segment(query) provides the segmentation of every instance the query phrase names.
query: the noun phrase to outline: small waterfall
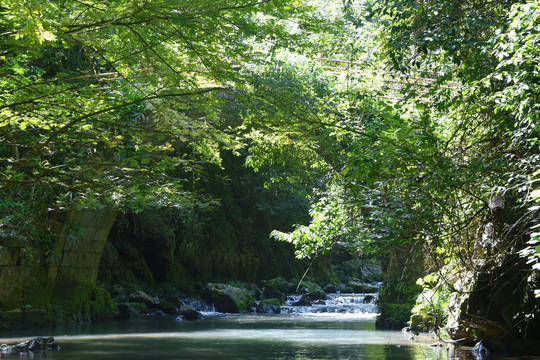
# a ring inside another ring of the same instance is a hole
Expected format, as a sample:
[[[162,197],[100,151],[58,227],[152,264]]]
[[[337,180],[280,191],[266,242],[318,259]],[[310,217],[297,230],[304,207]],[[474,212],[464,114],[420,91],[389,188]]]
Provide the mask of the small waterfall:
[[[378,310],[375,301],[377,297],[377,293],[369,294],[351,294],[329,293],[326,300],[317,300],[313,301],[311,306],[298,306],[292,305],[300,300],[301,295],[288,296],[286,303],[281,306],[282,313],[332,313],[355,314],[377,314]]]

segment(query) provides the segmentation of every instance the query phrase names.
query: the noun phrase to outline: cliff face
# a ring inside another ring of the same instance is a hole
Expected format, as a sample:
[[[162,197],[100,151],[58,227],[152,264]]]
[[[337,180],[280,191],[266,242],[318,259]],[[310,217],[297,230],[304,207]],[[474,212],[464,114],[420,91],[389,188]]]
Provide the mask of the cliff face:
[[[80,290],[81,284],[95,284],[104,245],[117,214],[117,210],[109,209],[74,211],[61,214],[54,214],[52,224],[52,232],[56,234],[51,249],[36,249],[28,248],[27,240],[14,238],[0,238],[0,310],[0,321],[24,323],[41,322],[50,314],[48,310],[59,300],[76,297],[75,291]]]

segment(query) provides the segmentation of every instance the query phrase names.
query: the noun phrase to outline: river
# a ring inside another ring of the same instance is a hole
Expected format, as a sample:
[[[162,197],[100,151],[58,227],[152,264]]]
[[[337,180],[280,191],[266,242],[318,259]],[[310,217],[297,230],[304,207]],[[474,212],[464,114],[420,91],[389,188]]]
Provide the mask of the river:
[[[18,332],[0,333],[0,343],[13,343],[39,336],[53,336],[60,347],[60,351],[46,351],[28,354],[2,354],[1,359],[44,359],[65,360],[110,359],[123,360],[146,359],[289,359],[303,360],[320,359],[435,359],[448,360],[453,359],[466,360],[475,358],[468,352],[450,356],[445,348],[429,346],[437,340],[427,334],[416,336],[398,331],[375,330],[376,307],[372,304],[363,304],[362,299],[337,296],[325,304],[301,308],[288,305],[282,307],[282,314],[269,315],[253,314],[221,314],[207,311],[203,320],[193,321],[178,320],[173,317],[161,316],[145,316],[137,319],[107,322],[41,330],[27,330]]]

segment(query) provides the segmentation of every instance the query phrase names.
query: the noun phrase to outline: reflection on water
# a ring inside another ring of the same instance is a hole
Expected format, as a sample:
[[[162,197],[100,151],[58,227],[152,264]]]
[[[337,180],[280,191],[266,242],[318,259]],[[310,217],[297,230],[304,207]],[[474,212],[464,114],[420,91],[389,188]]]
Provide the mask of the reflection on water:
[[[62,360],[70,359],[200,359],[444,359],[446,351],[429,347],[433,339],[426,335],[412,340],[409,335],[393,331],[375,331],[374,326],[374,314],[314,314],[254,315],[221,315],[194,322],[180,321],[164,317],[147,317],[135,320],[95,324],[51,330],[44,333],[26,332],[12,335],[23,337],[44,336],[52,335],[61,347],[61,351],[36,353],[25,358]],[[4,354],[1,359],[20,359],[19,354]],[[10,339],[0,339],[2,343],[19,341],[25,338],[14,339],[11,335]]]
[[[410,334],[405,334],[398,331],[376,331],[374,326],[375,314],[311,314],[258,315],[215,315],[200,321],[177,321],[169,317],[145,317],[140,319],[60,328],[42,332],[0,333],[0,343],[15,342],[38,336],[53,336],[62,349],[57,352],[44,352],[32,354],[3,354],[1,359],[40,359],[63,360],[114,359],[118,360],[137,359],[279,359],[309,360],[318,359],[363,359],[416,360],[434,359],[439,360],[475,360],[468,352],[450,356],[445,348],[436,348],[428,346],[436,340],[426,334],[412,338]]]

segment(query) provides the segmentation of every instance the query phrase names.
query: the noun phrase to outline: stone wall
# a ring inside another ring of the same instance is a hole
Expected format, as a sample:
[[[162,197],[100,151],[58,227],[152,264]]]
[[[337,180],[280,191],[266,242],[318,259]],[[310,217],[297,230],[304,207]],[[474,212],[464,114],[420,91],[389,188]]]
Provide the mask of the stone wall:
[[[26,240],[19,238],[0,238],[0,307],[3,310],[10,310],[17,307],[32,306],[39,306],[49,303],[53,296],[61,296],[74,289],[77,284],[86,283],[94,283],[96,280],[102,253],[109,231],[115,220],[118,211],[112,209],[74,211],[54,215],[51,229],[56,235],[56,240],[51,253],[45,253],[41,250],[33,250],[29,248]]]

